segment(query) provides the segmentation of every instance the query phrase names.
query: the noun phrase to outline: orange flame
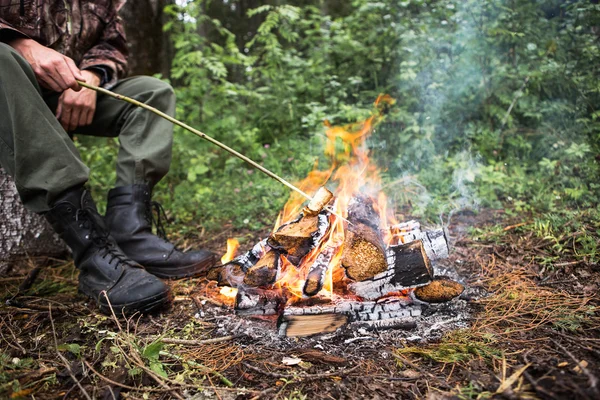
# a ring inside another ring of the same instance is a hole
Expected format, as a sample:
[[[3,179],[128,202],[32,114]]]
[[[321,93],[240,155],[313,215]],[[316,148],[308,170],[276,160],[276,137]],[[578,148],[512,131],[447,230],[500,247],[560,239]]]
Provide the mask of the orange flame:
[[[227,241],[227,248],[226,252],[221,258],[221,264],[225,264],[229,262],[234,259],[237,253],[237,251],[239,247],[239,242],[234,238],[228,238]]]
[[[296,185],[306,193],[314,193],[327,183],[335,187],[335,201],[333,206],[336,213],[346,218],[349,203],[356,194],[380,193],[374,199],[375,210],[380,216],[382,229],[387,228],[388,224],[398,223],[388,209],[386,196],[380,191],[381,181],[378,168],[370,159],[365,143],[372,133],[374,128],[382,119],[382,107],[393,104],[394,100],[389,95],[380,95],[375,103],[376,112],[364,121],[344,126],[332,126],[327,122],[325,154],[330,160],[330,167],[325,170],[318,170],[318,162],[305,179]],[[330,228],[323,239],[302,261],[299,267],[292,265],[285,257],[281,255],[281,271],[275,287],[284,288],[296,297],[303,297],[303,288],[308,272],[318,256],[327,248],[335,249],[327,270],[325,281],[320,295],[332,297],[334,291],[346,278],[341,264],[346,227],[344,220],[332,214],[330,218]],[[296,217],[300,211],[305,199],[293,192],[279,216],[274,229]],[[384,238],[388,244],[393,235],[391,231]]]

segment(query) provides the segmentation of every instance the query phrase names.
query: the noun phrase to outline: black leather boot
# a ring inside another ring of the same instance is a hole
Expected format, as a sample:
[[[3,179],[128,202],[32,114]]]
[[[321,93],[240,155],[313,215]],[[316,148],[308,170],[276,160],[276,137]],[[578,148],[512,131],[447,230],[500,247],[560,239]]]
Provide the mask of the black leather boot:
[[[216,263],[216,256],[208,250],[191,251],[185,253],[180,251],[172,244],[166,240],[166,236],[161,221],[161,215],[162,207],[157,203],[151,201],[151,192],[148,185],[136,184],[111,189],[109,193],[105,220],[112,235],[127,256],[144,266],[147,271],[159,277],[175,279],[194,276],[204,273]],[[152,233],[153,220],[156,225],[158,236]],[[153,208],[155,208],[158,214],[156,221],[153,217]]]
[[[161,306],[169,300],[169,287],[159,279],[146,271],[123,253],[109,233],[101,216],[98,212],[91,196],[85,189],[81,188],[68,191],[54,203],[53,207],[45,216],[59,235],[72,250],[75,266],[80,270],[79,279],[79,290],[96,301],[103,313],[110,313],[109,303],[101,291],[106,291],[110,305],[118,316],[123,312],[148,312]]]

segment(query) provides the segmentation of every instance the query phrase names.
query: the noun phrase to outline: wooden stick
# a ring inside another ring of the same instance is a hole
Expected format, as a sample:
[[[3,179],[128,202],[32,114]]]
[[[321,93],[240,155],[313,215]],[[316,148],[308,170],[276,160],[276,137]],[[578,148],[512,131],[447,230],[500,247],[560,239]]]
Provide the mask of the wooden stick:
[[[176,125],[181,127],[210,142],[214,144],[246,162],[257,169],[301,195],[309,200],[314,200],[311,196],[289,182],[247,157],[226,145],[198,130],[197,130],[186,124],[153,107],[133,99],[87,83],[81,81],[77,81],[79,85],[114,98],[120,100],[124,101],[152,112]],[[337,217],[347,222],[345,218],[335,212],[331,206],[324,207]]]
[[[165,338],[157,337],[152,340],[159,340],[166,344],[188,345],[192,346],[216,343],[233,340],[234,339],[240,337],[240,335],[236,336],[234,334],[229,336],[219,337],[215,338],[200,340],[191,340],[172,338]]]
[[[124,101],[152,112],[169,121],[174,124],[179,126],[212,143],[223,149],[246,162],[277,181],[300,194],[309,200],[312,200],[312,197],[303,191],[279,176],[247,157],[226,145],[180,121],[155,108],[131,98],[107,90],[81,81],[77,81],[79,85],[114,98]]]

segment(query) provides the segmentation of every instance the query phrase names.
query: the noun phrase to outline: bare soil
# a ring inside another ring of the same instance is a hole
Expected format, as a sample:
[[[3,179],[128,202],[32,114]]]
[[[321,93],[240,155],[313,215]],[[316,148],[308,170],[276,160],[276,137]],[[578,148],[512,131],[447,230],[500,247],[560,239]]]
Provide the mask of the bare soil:
[[[184,398],[217,399],[286,398],[290,399],[489,398],[600,399],[600,328],[599,307],[600,267],[568,255],[549,263],[543,261],[554,256],[555,243],[490,209],[477,214],[463,213],[454,218],[450,227],[452,243],[451,257],[437,269],[463,281],[469,289],[459,298],[445,305],[432,306],[418,322],[418,327],[412,330],[370,331],[354,327],[331,334],[307,338],[283,338],[276,335],[276,320],[235,317],[228,301],[214,302],[215,285],[201,278],[170,282],[174,296],[170,307],[154,315],[124,319],[101,315],[91,301],[77,293],[77,271],[69,260],[31,260],[16,266],[0,279],[4,299],[0,308],[0,398],[73,399],[95,398],[156,399]],[[225,227],[224,234],[179,241],[182,248],[205,246],[222,255],[227,235],[242,238],[247,249],[267,232],[242,232]],[[34,267],[42,267],[38,279],[29,290],[18,294],[18,287]],[[476,241],[469,227],[495,227],[501,219],[500,234],[482,234]]]

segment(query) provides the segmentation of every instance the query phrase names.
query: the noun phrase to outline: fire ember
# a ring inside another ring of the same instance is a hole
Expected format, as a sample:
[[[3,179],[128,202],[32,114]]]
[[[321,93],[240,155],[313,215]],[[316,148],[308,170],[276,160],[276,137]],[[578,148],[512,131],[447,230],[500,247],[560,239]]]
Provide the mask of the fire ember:
[[[293,195],[284,208],[273,232],[247,252],[234,258],[236,242],[229,240],[227,253],[222,259],[223,264],[210,271],[208,277],[229,290],[237,289],[235,307],[237,315],[278,316],[279,334],[290,336],[303,336],[334,331],[348,323],[379,329],[412,327],[426,304],[448,301],[462,293],[463,285],[446,278],[435,278],[432,264],[448,256],[449,251],[447,237],[443,229],[422,230],[418,221],[398,222],[388,210],[386,197],[380,190],[378,169],[370,161],[364,142],[381,116],[377,114],[362,123],[346,127],[331,127],[327,131],[326,155],[331,156],[331,167],[326,171],[313,171],[300,185],[303,191],[316,194],[307,205]],[[380,105],[393,100],[382,95],[376,104]],[[323,186],[336,187],[334,194]]]

